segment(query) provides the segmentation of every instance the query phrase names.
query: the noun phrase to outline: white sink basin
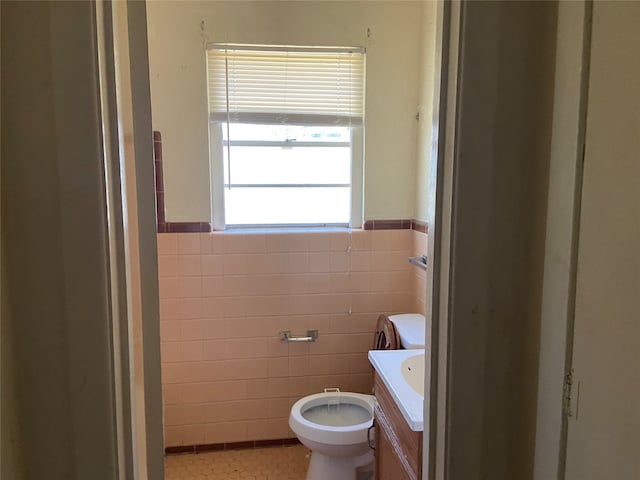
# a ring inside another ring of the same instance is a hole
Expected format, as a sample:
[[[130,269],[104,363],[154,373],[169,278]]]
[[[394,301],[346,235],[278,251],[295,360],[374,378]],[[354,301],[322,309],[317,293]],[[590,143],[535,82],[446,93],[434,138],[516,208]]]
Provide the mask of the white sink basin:
[[[424,397],[424,375],[425,355],[421,354],[409,357],[402,362],[401,367],[402,374],[405,380],[415,392]]]
[[[424,431],[423,417],[424,395],[424,374],[425,350],[420,348],[415,350],[381,350],[369,351],[368,356],[377,373],[389,391],[392,397],[410,428],[414,431]]]

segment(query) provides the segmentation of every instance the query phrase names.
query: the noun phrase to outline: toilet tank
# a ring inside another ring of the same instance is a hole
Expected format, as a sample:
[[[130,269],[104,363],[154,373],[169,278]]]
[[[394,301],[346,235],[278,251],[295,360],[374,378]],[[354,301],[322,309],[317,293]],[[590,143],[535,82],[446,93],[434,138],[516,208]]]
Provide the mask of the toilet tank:
[[[430,345],[430,328],[426,329],[427,324],[425,316],[418,313],[407,313],[403,314],[391,315],[388,317],[395,327],[400,340],[401,348],[410,349],[425,349],[425,344]],[[425,331],[427,336],[425,342]]]

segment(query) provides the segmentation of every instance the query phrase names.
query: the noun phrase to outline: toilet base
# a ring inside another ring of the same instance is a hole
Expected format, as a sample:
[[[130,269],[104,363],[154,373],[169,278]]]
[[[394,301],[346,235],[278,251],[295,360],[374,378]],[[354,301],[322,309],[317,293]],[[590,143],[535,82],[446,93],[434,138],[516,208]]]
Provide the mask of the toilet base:
[[[372,450],[362,455],[351,457],[341,457],[326,455],[316,451],[312,451],[306,480],[363,480],[358,478],[356,470],[360,467],[372,464],[374,459]]]

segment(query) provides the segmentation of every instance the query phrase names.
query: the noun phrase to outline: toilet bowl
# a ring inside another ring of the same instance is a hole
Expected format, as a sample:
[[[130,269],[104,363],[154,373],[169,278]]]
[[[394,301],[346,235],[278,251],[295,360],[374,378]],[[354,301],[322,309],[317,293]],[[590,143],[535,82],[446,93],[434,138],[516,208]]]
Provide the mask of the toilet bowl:
[[[373,422],[374,396],[348,392],[337,391],[309,395],[297,401],[292,407],[289,419],[289,426],[303,444],[312,451],[306,480],[355,480],[357,469],[373,464],[373,451],[369,448],[368,432]]]

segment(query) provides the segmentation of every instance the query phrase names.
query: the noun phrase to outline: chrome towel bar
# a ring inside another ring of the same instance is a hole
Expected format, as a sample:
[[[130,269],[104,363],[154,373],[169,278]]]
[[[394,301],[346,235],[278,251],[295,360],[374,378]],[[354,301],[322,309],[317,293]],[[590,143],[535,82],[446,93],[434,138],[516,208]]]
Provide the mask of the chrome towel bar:
[[[287,330],[288,331],[283,331],[279,332],[280,340],[290,342],[315,342],[318,336],[318,330],[308,330],[306,336],[292,336],[291,331]]]
[[[426,254],[421,256],[413,257],[409,257],[409,263],[419,267],[421,269],[426,271],[427,267],[427,258]]]

